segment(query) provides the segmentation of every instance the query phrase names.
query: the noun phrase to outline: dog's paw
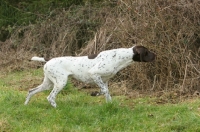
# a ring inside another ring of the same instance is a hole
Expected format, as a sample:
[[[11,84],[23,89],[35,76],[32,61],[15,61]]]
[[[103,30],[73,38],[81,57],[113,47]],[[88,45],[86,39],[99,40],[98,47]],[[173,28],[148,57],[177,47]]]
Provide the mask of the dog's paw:
[[[96,91],[94,92],[93,92],[89,95],[94,96],[99,96],[100,94],[100,92]]]

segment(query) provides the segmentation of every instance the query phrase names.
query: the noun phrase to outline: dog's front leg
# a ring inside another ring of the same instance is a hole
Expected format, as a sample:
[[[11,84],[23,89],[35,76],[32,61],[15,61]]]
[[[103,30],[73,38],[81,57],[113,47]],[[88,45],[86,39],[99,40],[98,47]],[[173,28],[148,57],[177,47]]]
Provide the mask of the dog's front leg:
[[[107,88],[107,93],[105,94],[106,100],[106,102],[111,102],[112,101],[111,97],[109,93],[108,86],[108,80],[105,84]]]
[[[97,74],[91,74],[91,77],[94,81],[100,88],[102,90],[100,90],[103,95],[104,93],[106,100],[106,102],[111,102],[112,101],[111,97],[109,93],[108,86],[108,82],[104,83],[101,77],[102,76],[100,76]]]

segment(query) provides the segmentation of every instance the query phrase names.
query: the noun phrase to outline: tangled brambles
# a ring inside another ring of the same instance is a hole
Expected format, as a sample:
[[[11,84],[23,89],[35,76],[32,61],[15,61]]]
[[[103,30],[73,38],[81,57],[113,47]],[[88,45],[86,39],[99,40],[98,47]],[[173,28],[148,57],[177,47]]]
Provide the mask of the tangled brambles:
[[[33,63],[26,61],[34,55],[48,57],[52,57],[70,55],[76,56],[85,55],[93,53],[98,53],[103,50],[124,47],[130,47],[134,45],[143,45],[151,49],[157,54],[157,58],[155,62],[149,64],[139,63],[123,70],[115,76],[110,84],[114,87],[123,87],[127,93],[132,90],[140,90],[147,93],[153,93],[156,91],[174,91],[179,95],[192,94],[200,89],[200,35],[200,11],[199,13],[200,5],[198,0],[189,1],[187,0],[175,1],[171,0],[165,1],[161,0],[151,1],[146,0],[142,1],[132,0],[122,0],[124,1],[103,2],[100,4],[87,4],[83,6],[71,6],[70,8],[61,10],[54,10],[51,15],[47,17],[45,21],[42,21],[37,24],[31,24],[25,27],[19,27],[6,42],[1,42],[0,51],[1,60],[0,67],[9,70],[17,70],[26,69],[32,67],[38,67],[38,64]],[[119,86],[117,82],[123,82],[124,84]]]

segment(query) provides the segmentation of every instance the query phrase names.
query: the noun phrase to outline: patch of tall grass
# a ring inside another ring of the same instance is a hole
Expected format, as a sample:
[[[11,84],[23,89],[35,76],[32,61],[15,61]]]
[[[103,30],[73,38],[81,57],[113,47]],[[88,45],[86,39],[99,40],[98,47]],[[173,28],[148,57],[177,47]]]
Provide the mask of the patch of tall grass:
[[[97,132],[124,131],[128,132],[137,131],[146,131],[150,132],[171,131],[195,132],[200,131],[200,126],[199,128],[200,120],[199,116],[200,100],[198,99],[193,99],[177,104],[167,104],[157,105],[154,101],[154,99],[148,98],[140,98],[132,100],[128,100],[125,96],[118,97],[114,95],[112,103],[105,103],[104,97],[92,97],[83,92],[81,92],[71,86],[66,87],[63,94],[58,94],[57,101],[58,108],[53,108],[46,99],[49,93],[49,92],[38,93],[37,95],[33,96],[29,104],[25,107],[24,103],[27,90],[20,90],[14,87],[22,86],[19,80],[22,80],[33,75],[33,79],[37,81],[34,76],[42,76],[41,69],[34,71],[27,71],[15,73],[9,73],[9,75],[2,77],[1,75],[0,90],[0,131],[12,132],[13,131],[27,131],[32,132],[45,131],[59,131],[82,132],[91,132],[95,131]],[[5,85],[8,81],[12,84],[13,81],[17,85]],[[25,83],[24,85],[29,85]]]

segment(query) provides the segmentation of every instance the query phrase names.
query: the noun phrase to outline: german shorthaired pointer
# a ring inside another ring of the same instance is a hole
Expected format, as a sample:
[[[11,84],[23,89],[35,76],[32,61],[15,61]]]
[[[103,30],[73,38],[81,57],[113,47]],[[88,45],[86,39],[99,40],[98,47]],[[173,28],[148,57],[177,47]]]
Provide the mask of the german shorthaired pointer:
[[[26,99],[25,104],[27,104],[32,96],[37,93],[42,91],[51,89],[53,86],[53,89],[47,99],[53,107],[56,107],[56,103],[55,100],[56,96],[63,88],[67,83],[68,77],[71,76],[80,81],[87,83],[93,83],[97,84],[100,88],[101,94],[104,94],[107,102],[111,101],[111,97],[109,93],[108,86],[108,80],[114,76],[118,71],[126,67],[134,62],[152,62],[155,58],[155,54],[151,52],[146,48],[142,46],[134,46],[130,48],[122,48],[109,50],[100,52],[98,55],[94,55],[77,57],[62,57],[54,58],[48,61],[43,58],[39,57],[32,57],[31,61],[32,60],[36,61],[47,62],[44,66],[44,79],[42,84],[37,87],[30,90]]]

